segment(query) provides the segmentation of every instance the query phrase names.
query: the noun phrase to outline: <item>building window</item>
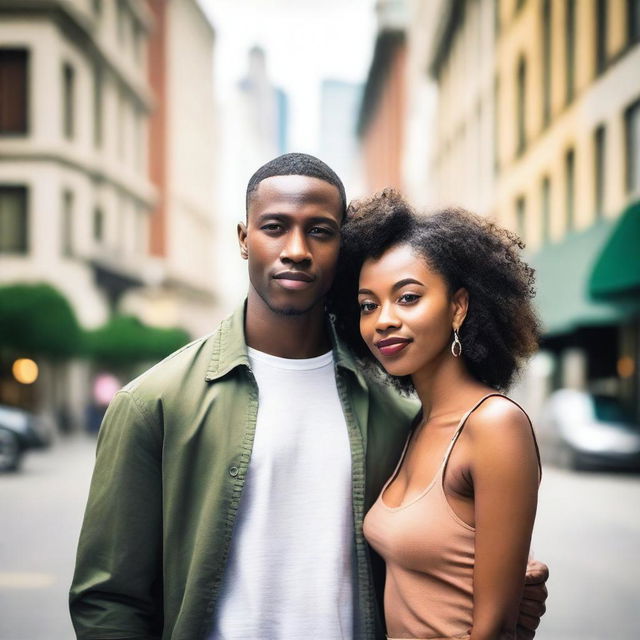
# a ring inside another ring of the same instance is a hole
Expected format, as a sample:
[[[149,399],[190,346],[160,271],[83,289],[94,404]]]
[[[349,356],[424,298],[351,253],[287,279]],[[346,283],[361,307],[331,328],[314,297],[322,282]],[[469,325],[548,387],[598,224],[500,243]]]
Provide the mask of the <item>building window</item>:
[[[27,240],[28,230],[27,188],[20,186],[0,186],[0,253],[12,253],[23,254],[27,252],[28,244]]]
[[[23,49],[0,49],[0,134],[26,134],[28,125],[28,52]]]
[[[75,75],[73,67],[66,62],[63,66],[63,108],[62,112],[63,118],[63,132],[65,137],[70,140],[74,137],[75,101]]]
[[[640,41],[640,0],[627,0],[627,30],[628,44],[631,45]]]
[[[135,218],[136,227],[136,231],[135,235],[136,239],[136,252],[141,255],[146,254],[147,240],[147,217],[143,208],[138,205],[135,210],[136,220]]]
[[[123,0],[117,0],[116,10],[117,14],[116,18],[117,24],[117,39],[120,44],[124,44],[126,34],[127,22],[127,17],[126,10],[124,5]]]
[[[526,63],[524,58],[521,58],[518,65],[517,74],[517,150],[519,154],[525,150],[526,146]]]
[[[524,242],[526,238],[526,201],[524,196],[522,196],[517,199],[516,204],[516,230],[519,237]]]
[[[607,61],[607,0],[596,0],[596,14],[595,18],[596,40],[596,73],[599,74],[603,72],[606,67]]]
[[[551,236],[551,186],[549,177],[545,176],[542,181],[541,189],[542,221],[541,227],[542,231],[542,242],[546,244],[546,243],[550,242]]]
[[[552,48],[552,37],[551,39],[552,27],[551,0],[544,0],[542,14],[543,62],[542,60],[543,68],[543,122],[546,127],[549,124],[551,116],[551,75],[552,67],[551,62]]]
[[[95,207],[93,214],[93,235],[95,242],[100,243],[104,242],[104,213],[100,207]]]
[[[96,65],[94,72],[94,85],[93,108],[93,123],[94,127],[93,130],[94,146],[99,149],[102,145],[103,139],[103,77],[101,68]]]
[[[73,255],[73,192],[66,190],[63,192],[62,213],[62,227],[61,231],[62,237],[62,254],[68,257]]]
[[[125,101],[125,97],[121,89],[117,95],[117,133],[116,131],[117,139],[117,156],[120,160],[124,158],[125,137],[125,110],[126,106]]]
[[[606,148],[606,131],[604,125],[597,127],[594,136],[594,189],[595,215],[596,219],[602,218],[604,214],[605,190],[606,179],[605,178],[605,170],[606,164],[605,160]]]
[[[500,114],[499,103],[500,91],[499,78],[496,76],[494,83],[493,117],[493,159],[494,175],[498,175],[500,168],[500,162],[499,145],[500,141],[499,134],[499,118]]]
[[[567,232],[574,229],[575,221],[575,151],[572,149],[565,154],[565,177],[566,199],[565,205],[566,225]]]
[[[137,23],[133,23],[133,49],[135,62],[139,64],[142,62],[143,52],[143,32],[141,28]]]
[[[565,27],[565,44],[566,48],[565,52],[566,78],[566,102],[569,103],[573,100],[575,93],[575,58],[576,36],[576,7],[575,0],[566,0]]]
[[[635,195],[640,193],[640,100],[628,108],[625,114],[626,161],[626,179],[628,192]]]

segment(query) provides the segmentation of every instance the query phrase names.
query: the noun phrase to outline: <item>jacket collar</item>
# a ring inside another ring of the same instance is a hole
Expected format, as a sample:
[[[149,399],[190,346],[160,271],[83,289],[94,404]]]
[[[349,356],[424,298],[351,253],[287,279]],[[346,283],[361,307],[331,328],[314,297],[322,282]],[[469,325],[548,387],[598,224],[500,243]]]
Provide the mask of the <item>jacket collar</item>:
[[[246,309],[246,300],[243,305],[239,306],[232,314],[223,320],[218,329],[212,336],[213,344],[213,351],[209,366],[206,373],[205,380],[212,381],[219,379],[237,367],[241,366],[250,367],[244,329]],[[367,388],[366,381],[359,366],[350,350],[339,339],[336,332],[332,316],[328,316],[327,323],[336,367],[346,369],[352,372],[362,387]]]
[[[230,315],[224,319],[212,337],[213,343],[213,351],[209,366],[206,373],[205,380],[214,381],[224,376],[232,370],[239,366],[249,367],[249,361],[244,329],[244,323],[246,302],[240,306]]]
[[[368,387],[364,376],[362,372],[362,367],[358,365],[350,349],[343,343],[339,340],[335,327],[335,316],[329,314],[327,320],[327,324],[329,328],[329,333],[332,344],[334,359],[336,366],[346,369],[352,372],[360,384],[365,390]]]

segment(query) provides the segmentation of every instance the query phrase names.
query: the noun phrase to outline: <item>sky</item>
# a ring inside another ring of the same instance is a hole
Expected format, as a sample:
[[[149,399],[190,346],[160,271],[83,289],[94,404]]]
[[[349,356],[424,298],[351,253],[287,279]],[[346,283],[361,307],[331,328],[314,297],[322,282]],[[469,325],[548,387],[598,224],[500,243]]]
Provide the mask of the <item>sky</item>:
[[[289,145],[291,150],[318,153],[320,87],[323,79],[336,79],[361,83],[365,81],[371,59],[376,31],[375,0],[198,0],[212,22],[216,33],[215,58],[215,84],[218,98],[223,104],[247,69],[248,51],[255,44],[265,49],[268,72],[273,82],[285,91],[289,99],[290,116]]]

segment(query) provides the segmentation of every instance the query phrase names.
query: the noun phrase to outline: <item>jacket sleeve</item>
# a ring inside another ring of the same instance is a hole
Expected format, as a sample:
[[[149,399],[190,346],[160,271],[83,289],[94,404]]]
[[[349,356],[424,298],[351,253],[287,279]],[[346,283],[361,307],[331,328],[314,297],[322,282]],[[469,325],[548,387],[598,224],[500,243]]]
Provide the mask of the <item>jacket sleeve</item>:
[[[76,566],[70,593],[70,610],[77,637],[82,640],[114,639],[123,640],[160,638],[162,627],[162,488],[161,463],[162,437],[158,425],[154,425],[130,391],[119,391],[107,410],[98,439],[96,461],[78,547]]]

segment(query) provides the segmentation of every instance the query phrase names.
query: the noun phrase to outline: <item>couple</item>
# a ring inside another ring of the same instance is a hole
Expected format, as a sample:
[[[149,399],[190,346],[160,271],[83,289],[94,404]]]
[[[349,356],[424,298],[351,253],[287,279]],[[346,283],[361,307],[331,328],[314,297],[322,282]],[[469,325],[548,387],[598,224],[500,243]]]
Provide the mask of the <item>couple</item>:
[[[259,168],[248,183],[246,222],[238,227],[241,256],[248,261],[250,285],[246,303],[211,334],[181,349],[126,386],[113,400],[103,421],[70,597],[71,613],[78,639],[370,639],[386,637],[379,598],[383,596],[387,635],[392,638],[514,638],[531,638],[544,608],[546,567],[532,562],[523,588],[539,475],[537,452],[528,419],[518,407],[495,390],[507,387],[519,362],[535,345],[536,323],[530,307],[531,271],[519,260],[515,238],[468,214],[450,210],[422,220],[391,191],[347,208],[343,183],[327,165],[306,154],[285,154]],[[400,393],[414,388],[423,407]]]

